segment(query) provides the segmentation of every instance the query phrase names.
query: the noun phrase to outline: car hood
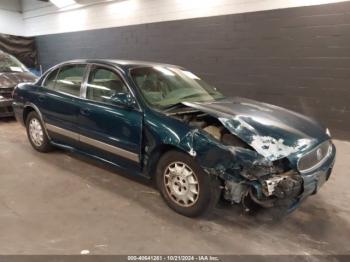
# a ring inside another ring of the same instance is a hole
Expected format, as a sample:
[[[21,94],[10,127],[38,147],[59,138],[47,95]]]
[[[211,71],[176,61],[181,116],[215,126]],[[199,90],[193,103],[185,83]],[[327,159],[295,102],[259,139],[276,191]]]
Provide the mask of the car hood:
[[[25,82],[32,82],[36,81],[37,78],[32,74],[29,72],[0,72],[0,88],[6,88],[13,87],[20,83]]]
[[[248,99],[238,98],[229,98],[212,102],[183,102],[184,105],[200,110],[216,118],[233,134],[237,136],[253,148],[260,154],[269,160],[272,161],[305,151],[319,143],[329,138],[324,129],[317,122],[312,119],[292,111],[277,106]]]

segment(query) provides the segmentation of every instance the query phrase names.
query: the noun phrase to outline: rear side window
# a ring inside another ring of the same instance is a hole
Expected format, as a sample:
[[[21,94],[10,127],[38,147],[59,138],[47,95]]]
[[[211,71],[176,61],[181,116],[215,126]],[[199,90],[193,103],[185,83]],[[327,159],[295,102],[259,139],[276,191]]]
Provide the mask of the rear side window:
[[[43,86],[49,89],[53,90],[55,86],[56,78],[57,74],[59,69],[56,69],[50,73],[49,74],[46,78],[44,83]]]
[[[56,79],[55,90],[58,91],[76,96],[80,96],[80,89],[83,78],[85,71],[85,65],[68,65],[60,68]]]
[[[115,94],[120,93],[125,93],[129,91],[126,86],[118,74],[108,69],[101,67],[95,67],[91,72],[88,80],[86,98],[92,100],[100,102],[109,103],[111,99]]]

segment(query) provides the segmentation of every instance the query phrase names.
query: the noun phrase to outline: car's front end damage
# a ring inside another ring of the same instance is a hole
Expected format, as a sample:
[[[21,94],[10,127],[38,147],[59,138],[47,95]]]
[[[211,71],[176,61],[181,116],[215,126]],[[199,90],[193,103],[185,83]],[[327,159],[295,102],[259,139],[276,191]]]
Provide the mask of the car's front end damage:
[[[34,82],[37,78],[31,73],[30,73],[28,69],[15,58],[8,54],[0,51],[0,117],[9,117],[14,116],[12,105],[13,99],[12,94],[17,84],[22,83]]]
[[[321,185],[329,179],[335,159],[336,150],[329,137],[323,129],[312,120],[284,109],[253,101],[240,99],[216,103],[184,103],[186,108],[171,112],[168,115],[188,124],[192,129],[181,141],[182,147],[195,157],[203,169],[209,174],[218,177],[222,182],[223,198],[232,203],[243,204],[248,210],[251,202],[263,207],[280,207],[291,211],[306,197],[317,192]],[[295,125],[290,126],[288,122]]]
[[[3,117],[10,117],[14,116],[14,114],[12,106],[13,98],[12,94],[14,90],[15,87],[20,83],[26,83],[33,82],[37,79],[36,78],[35,76],[28,72],[11,72],[1,73],[0,71],[0,118]]]
[[[292,211],[300,202],[308,196],[316,193],[323,183],[329,179],[335,159],[335,146],[329,141],[324,142],[329,145],[329,153],[321,160],[321,164],[310,167],[310,170],[306,172],[300,170],[291,164],[295,161],[294,156],[292,161],[287,158],[271,162],[261,163],[254,165],[243,166],[240,175],[236,175],[228,174],[225,178],[224,198],[229,201],[237,203],[242,203],[249,208],[250,200],[264,207],[272,207],[276,206],[285,208]],[[305,154],[319,150],[323,143]]]

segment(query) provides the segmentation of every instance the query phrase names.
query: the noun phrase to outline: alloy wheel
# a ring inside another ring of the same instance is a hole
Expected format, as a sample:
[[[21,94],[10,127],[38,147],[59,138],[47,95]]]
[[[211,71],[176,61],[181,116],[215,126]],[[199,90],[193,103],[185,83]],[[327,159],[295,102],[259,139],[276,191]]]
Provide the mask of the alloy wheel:
[[[171,199],[177,204],[184,207],[189,207],[194,205],[197,201],[199,197],[199,186],[198,179],[196,175],[192,169],[186,164],[180,161],[169,164],[165,170],[164,175],[164,183],[167,193]]]
[[[35,146],[39,147],[43,144],[44,138],[43,130],[41,124],[39,120],[35,118],[32,118],[29,123],[29,132],[31,140],[34,144]]]

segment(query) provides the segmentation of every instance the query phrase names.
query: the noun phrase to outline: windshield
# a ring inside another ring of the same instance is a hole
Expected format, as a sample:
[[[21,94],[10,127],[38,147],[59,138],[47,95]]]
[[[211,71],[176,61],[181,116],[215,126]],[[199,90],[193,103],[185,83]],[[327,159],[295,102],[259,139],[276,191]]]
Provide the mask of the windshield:
[[[22,63],[12,56],[8,55],[9,54],[1,53],[0,51],[0,72],[27,72],[28,70]]]
[[[141,92],[146,101],[153,107],[164,108],[170,107],[185,101],[192,102],[197,102],[212,101],[223,98],[223,95],[214,88],[189,71],[174,67],[156,66],[154,67],[145,67],[135,68],[131,70],[131,77]]]

